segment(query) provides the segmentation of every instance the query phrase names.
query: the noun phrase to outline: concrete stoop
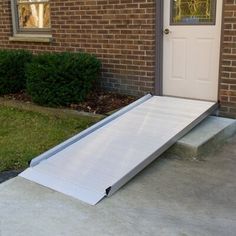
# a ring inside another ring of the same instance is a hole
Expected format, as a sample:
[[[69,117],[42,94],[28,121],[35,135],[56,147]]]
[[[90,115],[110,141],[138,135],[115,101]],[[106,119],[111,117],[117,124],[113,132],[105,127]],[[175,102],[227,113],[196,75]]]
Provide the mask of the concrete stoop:
[[[182,138],[174,145],[167,151],[167,154],[173,154],[178,156],[182,158],[197,158],[208,154],[211,152],[216,150],[223,144],[231,137],[236,133],[236,119],[231,119],[213,116],[210,116],[203,121],[198,125],[190,132]]]

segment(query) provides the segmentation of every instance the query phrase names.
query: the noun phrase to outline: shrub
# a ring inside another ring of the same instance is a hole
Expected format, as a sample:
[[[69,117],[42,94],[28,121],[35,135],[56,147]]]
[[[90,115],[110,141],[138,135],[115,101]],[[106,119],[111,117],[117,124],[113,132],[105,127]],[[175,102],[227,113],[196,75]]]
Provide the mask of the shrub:
[[[84,53],[45,53],[35,56],[31,63],[27,65],[26,75],[27,79],[27,91],[29,95],[31,95],[33,101],[41,105],[55,106],[66,105],[83,101],[95,82],[97,81],[100,68],[100,61],[94,56]]]
[[[30,52],[22,50],[0,50],[0,93],[1,95],[5,94],[18,92],[23,89],[25,89],[26,83],[25,73],[25,69],[26,63],[30,62],[32,58],[32,54]]]

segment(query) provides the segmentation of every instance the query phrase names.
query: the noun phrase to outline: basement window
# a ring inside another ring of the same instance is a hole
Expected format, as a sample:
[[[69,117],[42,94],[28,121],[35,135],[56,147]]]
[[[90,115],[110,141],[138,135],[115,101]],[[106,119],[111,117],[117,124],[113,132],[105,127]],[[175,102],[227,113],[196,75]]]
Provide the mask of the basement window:
[[[10,38],[10,40],[14,40],[14,38],[20,38],[24,37],[29,41],[36,38],[39,42],[41,37],[45,42],[47,36],[50,37],[51,33],[51,23],[50,4],[50,0],[11,0],[12,13],[13,31],[13,37]],[[24,40],[19,40],[22,41]]]

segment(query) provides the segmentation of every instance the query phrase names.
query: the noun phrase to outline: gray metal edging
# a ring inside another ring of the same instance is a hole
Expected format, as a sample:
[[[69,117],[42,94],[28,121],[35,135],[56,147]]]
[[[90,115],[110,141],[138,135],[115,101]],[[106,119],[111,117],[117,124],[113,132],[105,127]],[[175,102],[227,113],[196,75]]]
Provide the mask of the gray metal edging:
[[[69,139],[56,146],[35,158],[30,162],[30,167],[36,166],[38,164],[42,161],[49,158],[59,152],[76,142],[90,134],[96,130],[102,127],[108,123],[124,114],[139,105],[151,98],[152,96],[151,94],[147,94],[136,101],[123,108],[106,118],[97,123],[83,131]]]

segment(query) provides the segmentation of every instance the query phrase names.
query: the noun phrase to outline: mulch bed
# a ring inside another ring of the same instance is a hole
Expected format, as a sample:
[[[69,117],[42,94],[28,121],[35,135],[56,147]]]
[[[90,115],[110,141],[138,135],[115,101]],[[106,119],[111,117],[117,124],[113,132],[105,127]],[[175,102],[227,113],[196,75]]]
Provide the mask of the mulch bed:
[[[130,96],[118,94],[112,92],[102,91],[92,91],[87,97],[85,101],[77,104],[70,104],[67,108],[80,111],[92,113],[97,114],[106,114],[112,111],[116,110],[129,104],[136,100],[137,98]],[[13,94],[5,95],[4,98],[9,99],[15,100],[23,102],[32,102],[31,96],[27,95],[23,90],[22,92]]]

